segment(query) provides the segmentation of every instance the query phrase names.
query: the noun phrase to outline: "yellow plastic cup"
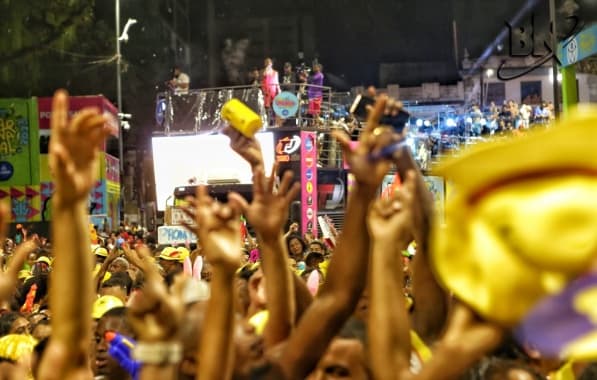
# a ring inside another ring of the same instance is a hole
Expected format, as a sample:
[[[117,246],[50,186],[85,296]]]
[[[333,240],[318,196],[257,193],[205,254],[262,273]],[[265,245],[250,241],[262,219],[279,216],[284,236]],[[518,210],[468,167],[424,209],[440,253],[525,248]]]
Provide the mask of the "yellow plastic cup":
[[[245,136],[250,138],[254,136],[257,131],[262,128],[262,121],[260,116],[239,100],[234,98],[224,104],[221,111],[222,118],[230,124],[234,128]]]

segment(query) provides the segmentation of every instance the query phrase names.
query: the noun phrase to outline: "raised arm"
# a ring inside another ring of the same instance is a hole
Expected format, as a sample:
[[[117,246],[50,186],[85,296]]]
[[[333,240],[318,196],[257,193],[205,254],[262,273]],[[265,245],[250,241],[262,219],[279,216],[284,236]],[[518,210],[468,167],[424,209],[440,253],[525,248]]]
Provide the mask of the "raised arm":
[[[141,364],[139,380],[177,380],[177,371],[182,353],[182,344],[180,338],[180,329],[184,312],[184,303],[182,297],[184,286],[184,278],[180,276],[176,278],[169,292],[158,269],[152,260],[150,250],[145,246],[138,249],[138,252],[122,245],[128,258],[144,273],[145,279],[142,291],[134,295],[129,306],[127,317],[138,341],[133,352],[134,359]]]
[[[253,200],[250,205],[238,194],[229,195],[243,206],[243,212],[251,225],[256,231],[261,253],[267,298],[267,306],[269,317],[264,333],[265,344],[268,348],[285,340],[289,336],[295,320],[295,289],[293,275],[289,268],[288,261],[288,254],[282,230],[288,218],[290,204],[296,197],[300,190],[299,183],[292,184],[292,172],[286,172],[276,192],[274,188],[277,166],[275,165],[269,178],[265,177],[263,165],[262,151],[256,139],[246,137],[234,130],[228,128],[225,133],[231,138],[231,147],[249,163],[253,170]]]
[[[413,221],[414,173],[410,172],[402,189],[396,192],[391,199],[376,201],[369,214],[368,225],[372,240],[372,266],[369,278],[370,288],[370,305],[368,329],[371,369],[376,380],[384,380],[399,379],[399,374],[409,368],[411,350],[410,337],[410,326],[403,288],[403,264],[400,252],[407,247],[412,238]]]
[[[417,253],[412,263],[412,282],[413,296],[415,304],[412,315],[413,330],[428,344],[432,344],[440,335],[446,322],[448,311],[448,296],[438,283],[431,269],[428,256],[429,252],[430,229],[435,216],[433,197],[428,188],[420,171],[409,150],[405,148],[394,157],[397,170],[402,179],[406,178],[408,172],[412,172],[414,176],[414,193],[415,199],[413,212],[414,222],[414,237],[417,244]]]
[[[241,205],[231,199],[228,204],[220,204],[209,196],[205,187],[201,186],[197,189],[196,199],[189,199],[189,207],[186,212],[195,216],[196,224],[195,231],[200,240],[207,259],[213,265],[213,275],[209,300],[199,347],[200,364],[196,379],[201,380],[223,380],[231,378],[233,358],[232,342],[234,329],[234,297],[235,293],[234,278],[236,270],[240,266],[241,254],[240,216]]]
[[[43,358],[40,369],[40,379],[72,379],[89,378],[91,374],[88,363],[91,334],[92,270],[92,258],[87,217],[87,198],[96,178],[98,150],[108,134],[104,127],[106,120],[97,109],[86,109],[80,112],[69,123],[68,116],[68,97],[66,91],[58,91],[53,98],[51,124],[50,163],[55,189],[52,199],[53,220],[52,239],[55,260],[53,268],[52,278],[60,280],[52,281],[49,293],[52,313],[52,336],[46,353]]]
[[[335,135],[342,147],[346,159],[356,180],[356,185],[350,197],[345,217],[345,223],[341,237],[329,266],[327,279],[311,306],[305,313],[290,338],[277,364],[286,379],[302,379],[311,372],[325,351],[329,343],[340,330],[353,311],[365,286],[368,269],[369,235],[367,231],[366,217],[370,205],[382,180],[389,168],[389,163],[384,161],[371,161],[370,155],[378,146],[379,141],[376,131],[379,119],[385,107],[386,98],[382,97],[376,103],[370,114],[367,127],[361,134],[358,147],[353,150],[347,137],[341,131]]]

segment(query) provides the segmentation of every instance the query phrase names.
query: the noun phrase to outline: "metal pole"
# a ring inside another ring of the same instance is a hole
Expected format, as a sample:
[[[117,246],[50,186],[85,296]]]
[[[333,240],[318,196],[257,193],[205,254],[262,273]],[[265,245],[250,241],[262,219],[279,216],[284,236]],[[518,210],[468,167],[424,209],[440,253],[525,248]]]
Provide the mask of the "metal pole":
[[[554,56],[552,60],[553,91],[554,116],[557,117],[560,115],[560,102],[559,87],[559,83],[557,79],[558,75],[558,65],[557,61]],[[557,55],[558,43],[556,21],[556,9],[555,0],[550,0],[549,4],[551,33],[551,48],[555,55],[556,53]]]
[[[115,14],[116,46],[116,67],[117,89],[117,103],[118,113],[122,113],[122,94],[121,71],[121,58],[120,35],[120,0],[115,0]],[[123,135],[120,117],[117,118],[118,124],[118,142],[120,170],[121,179],[124,173],[123,141]]]

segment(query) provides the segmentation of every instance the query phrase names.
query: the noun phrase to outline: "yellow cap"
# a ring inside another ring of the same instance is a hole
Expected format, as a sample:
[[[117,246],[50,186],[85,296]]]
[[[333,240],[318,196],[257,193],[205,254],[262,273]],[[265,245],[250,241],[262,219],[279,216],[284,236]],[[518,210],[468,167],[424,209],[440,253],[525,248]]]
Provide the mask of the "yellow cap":
[[[453,193],[446,204],[446,226],[435,225],[433,232],[432,264],[440,281],[459,298],[484,317],[507,326],[515,325],[538,300],[549,294],[559,291],[570,279],[585,271],[597,253],[597,182],[597,108],[591,107],[577,110],[553,127],[513,139],[480,145],[441,165],[436,172],[453,182]]]
[[[10,334],[0,338],[0,358],[8,359],[16,362],[25,355],[31,354],[34,348],[37,343],[36,339],[29,335],[15,334]]]
[[[106,295],[102,296],[95,300],[92,307],[92,318],[97,319],[101,318],[105,313],[112,309],[125,306],[122,300],[114,296]]]
[[[45,256],[40,256],[36,261],[36,263],[47,263],[45,264],[50,265],[52,264],[51,259]]]
[[[95,246],[97,247],[92,248],[93,253],[97,256],[103,257],[107,257],[108,256],[108,252],[106,248],[99,246]]]
[[[158,258],[163,260],[183,262],[185,257],[183,256],[183,252],[181,248],[165,247],[161,252]],[[187,253],[187,257],[188,255],[188,250],[184,249]]]

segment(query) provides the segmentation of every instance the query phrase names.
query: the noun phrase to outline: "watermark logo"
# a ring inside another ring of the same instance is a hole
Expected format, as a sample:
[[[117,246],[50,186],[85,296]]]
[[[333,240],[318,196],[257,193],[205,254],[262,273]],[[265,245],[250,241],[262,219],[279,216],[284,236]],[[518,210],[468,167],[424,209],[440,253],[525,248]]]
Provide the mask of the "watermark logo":
[[[535,39],[535,16],[531,14],[530,24],[515,27],[509,22],[505,23],[508,29],[510,57],[530,57],[537,58],[529,67],[513,74],[508,75],[505,73],[507,61],[503,61],[498,68],[497,73],[498,79],[505,81],[516,79],[521,77],[535,70],[552,59],[556,61],[558,65],[562,64],[557,55],[557,46],[552,46],[551,39],[542,41],[542,44]],[[570,39],[576,36],[582,29],[581,20],[576,16],[570,16],[565,19],[570,21],[572,26],[566,34],[564,40]],[[568,50],[566,54],[578,54],[578,50],[573,48],[572,51]],[[550,22],[550,37],[553,33],[553,24]],[[538,51],[540,46],[544,47],[544,51]],[[570,42],[576,44],[575,42]]]

